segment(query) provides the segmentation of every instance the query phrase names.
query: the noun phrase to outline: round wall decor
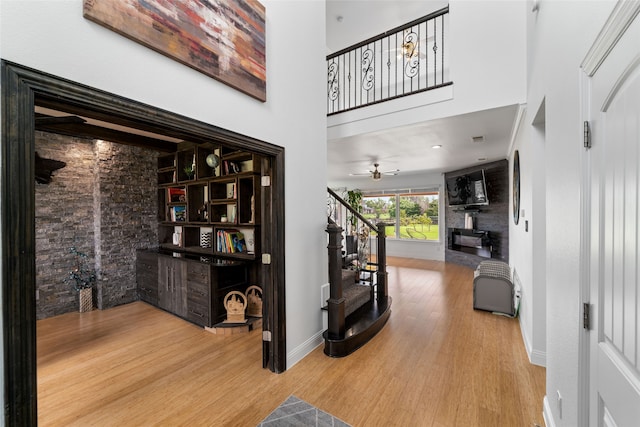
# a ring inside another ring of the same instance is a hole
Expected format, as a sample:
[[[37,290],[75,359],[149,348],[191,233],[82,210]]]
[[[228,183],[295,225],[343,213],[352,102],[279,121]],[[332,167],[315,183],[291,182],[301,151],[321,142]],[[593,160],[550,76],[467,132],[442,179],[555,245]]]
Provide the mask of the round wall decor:
[[[519,222],[520,210],[520,171],[519,156],[519,152],[520,151],[516,150],[514,155],[513,166],[513,184],[512,188],[513,204],[513,219],[516,226]]]

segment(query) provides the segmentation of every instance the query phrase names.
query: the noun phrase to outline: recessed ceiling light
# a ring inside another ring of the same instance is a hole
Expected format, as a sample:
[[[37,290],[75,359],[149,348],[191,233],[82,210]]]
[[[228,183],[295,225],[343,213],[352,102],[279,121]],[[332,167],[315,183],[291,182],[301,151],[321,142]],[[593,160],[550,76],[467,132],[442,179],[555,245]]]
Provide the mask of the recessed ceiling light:
[[[474,136],[471,138],[473,143],[480,143],[484,142],[484,136]]]
[[[442,145],[438,144],[439,145],[433,145],[432,148],[434,149],[438,149],[442,148]]]
[[[488,159],[484,157],[480,157],[482,158],[478,158],[477,161],[485,161]]]

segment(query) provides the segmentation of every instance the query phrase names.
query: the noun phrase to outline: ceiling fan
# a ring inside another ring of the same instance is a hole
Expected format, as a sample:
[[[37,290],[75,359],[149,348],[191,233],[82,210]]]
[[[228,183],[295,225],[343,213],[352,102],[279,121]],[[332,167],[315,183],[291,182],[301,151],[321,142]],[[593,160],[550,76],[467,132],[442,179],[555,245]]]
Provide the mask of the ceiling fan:
[[[399,169],[397,169],[386,171],[379,171],[378,169],[379,165],[378,163],[374,163],[374,170],[369,170],[368,172],[364,173],[351,173],[348,175],[353,176],[362,176],[371,175],[371,178],[375,181],[382,179],[382,175],[398,175]]]

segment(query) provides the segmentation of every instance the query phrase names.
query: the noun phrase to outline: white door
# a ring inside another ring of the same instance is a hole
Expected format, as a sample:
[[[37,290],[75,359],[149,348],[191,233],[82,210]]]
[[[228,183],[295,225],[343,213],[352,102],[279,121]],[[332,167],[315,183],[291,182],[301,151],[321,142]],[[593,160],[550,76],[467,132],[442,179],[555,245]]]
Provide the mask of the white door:
[[[588,257],[592,326],[588,334],[589,350],[589,426],[640,426],[640,165],[640,18],[636,18],[640,5],[636,2],[621,3],[617,7],[603,33],[616,28],[622,36],[617,42],[615,37],[601,37],[592,51],[600,49],[600,58],[605,60],[598,67],[593,61],[586,68],[586,106],[592,133],[592,147],[586,156],[588,180],[586,189],[590,189],[589,229],[590,253]],[[626,23],[619,16],[626,14]],[[608,52],[607,45],[614,48]]]

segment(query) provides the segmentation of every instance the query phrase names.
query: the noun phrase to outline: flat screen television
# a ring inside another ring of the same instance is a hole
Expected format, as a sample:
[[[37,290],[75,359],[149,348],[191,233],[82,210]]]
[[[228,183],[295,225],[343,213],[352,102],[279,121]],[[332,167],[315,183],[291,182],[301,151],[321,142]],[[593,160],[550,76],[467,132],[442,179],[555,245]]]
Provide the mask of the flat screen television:
[[[446,179],[446,188],[449,206],[468,206],[489,205],[489,199],[487,194],[484,170],[479,170],[466,174],[453,176]]]

